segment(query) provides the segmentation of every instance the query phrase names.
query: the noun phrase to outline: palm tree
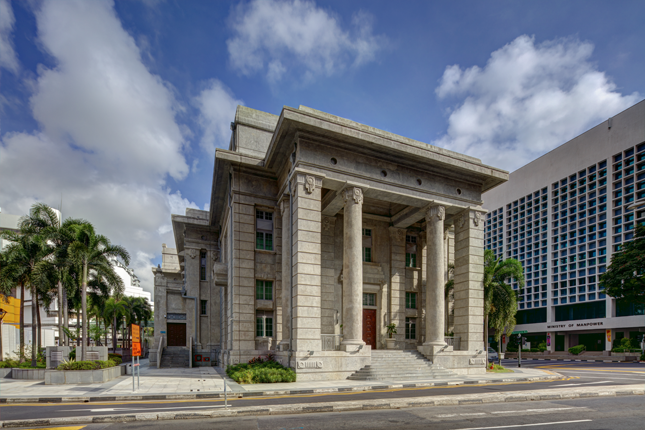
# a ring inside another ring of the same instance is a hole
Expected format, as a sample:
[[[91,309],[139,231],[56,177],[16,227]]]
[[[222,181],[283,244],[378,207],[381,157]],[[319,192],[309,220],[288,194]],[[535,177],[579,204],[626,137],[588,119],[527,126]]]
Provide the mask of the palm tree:
[[[113,353],[116,353],[117,332],[120,326],[123,317],[126,312],[124,302],[118,300],[114,297],[110,297],[106,302],[104,306],[104,310],[103,315],[106,320],[111,322],[112,334],[112,341]]]
[[[88,279],[90,275],[90,270],[95,271],[99,271],[105,274],[113,274],[117,276],[113,269],[111,259],[115,259],[120,258],[126,266],[129,264],[129,254],[126,249],[118,245],[112,245],[107,237],[96,234],[93,226],[89,223],[71,226],[75,239],[69,248],[69,254],[72,259],[82,265],[81,292],[82,322],[82,338],[87,340],[87,293]],[[86,360],[86,351],[85,342],[82,342],[81,351],[81,360]]]
[[[515,293],[507,281],[513,279],[517,282],[520,289],[524,287],[524,278],[522,265],[518,260],[510,258],[502,261],[501,257],[497,258],[492,250],[485,250],[484,257],[484,314],[485,318],[484,333],[486,344],[486,351],[488,351],[488,327],[495,328],[495,338],[498,343],[504,330],[512,332],[516,324],[515,316],[517,312],[517,301]]]

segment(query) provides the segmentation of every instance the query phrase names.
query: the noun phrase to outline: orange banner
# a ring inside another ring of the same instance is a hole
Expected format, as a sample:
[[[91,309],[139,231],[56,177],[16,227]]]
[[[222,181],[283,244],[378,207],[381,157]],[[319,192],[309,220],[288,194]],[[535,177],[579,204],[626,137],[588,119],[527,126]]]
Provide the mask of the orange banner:
[[[135,343],[139,343],[141,342],[140,335],[140,326],[133,324],[131,326],[132,342]]]
[[[133,343],[132,346],[132,356],[135,357],[140,357],[142,354],[141,348],[141,344],[139,343]]]

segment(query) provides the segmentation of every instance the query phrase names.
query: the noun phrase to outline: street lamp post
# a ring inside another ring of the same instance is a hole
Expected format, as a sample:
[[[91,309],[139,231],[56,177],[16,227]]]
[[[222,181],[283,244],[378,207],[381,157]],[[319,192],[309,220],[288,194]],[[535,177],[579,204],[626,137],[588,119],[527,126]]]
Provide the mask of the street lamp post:
[[[518,368],[521,368],[521,361],[522,343],[522,337],[520,333],[518,333]]]

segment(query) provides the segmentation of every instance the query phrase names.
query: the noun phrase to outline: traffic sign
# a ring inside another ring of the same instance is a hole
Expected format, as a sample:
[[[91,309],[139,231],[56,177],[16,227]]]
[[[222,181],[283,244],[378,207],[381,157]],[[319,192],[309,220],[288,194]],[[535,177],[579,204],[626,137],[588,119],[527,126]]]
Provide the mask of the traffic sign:
[[[141,344],[139,343],[134,343],[133,341],[132,348],[132,356],[135,357],[140,357],[142,352],[141,349]]]
[[[135,324],[132,324],[131,326],[132,342],[135,343],[139,343],[141,342],[140,335],[140,326]]]
[[[525,330],[521,331],[513,331],[512,335],[513,334],[522,334],[529,333]]]

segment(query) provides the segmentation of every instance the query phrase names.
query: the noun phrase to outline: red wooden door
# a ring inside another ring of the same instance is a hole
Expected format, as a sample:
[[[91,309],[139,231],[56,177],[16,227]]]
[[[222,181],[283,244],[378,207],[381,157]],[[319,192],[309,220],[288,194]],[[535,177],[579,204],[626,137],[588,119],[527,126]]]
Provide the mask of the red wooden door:
[[[367,345],[371,345],[372,349],[376,349],[376,309],[363,309],[363,340]]]
[[[186,324],[180,323],[167,323],[167,346],[186,346]]]

